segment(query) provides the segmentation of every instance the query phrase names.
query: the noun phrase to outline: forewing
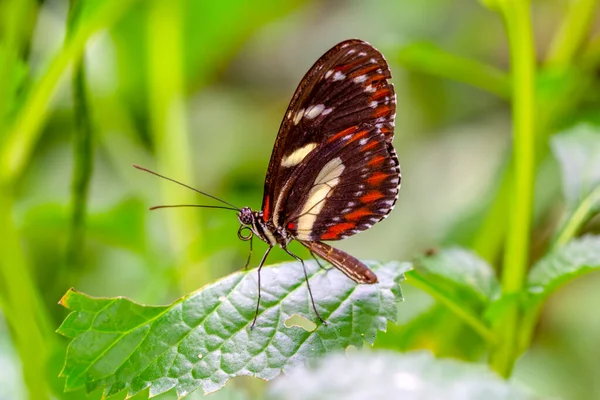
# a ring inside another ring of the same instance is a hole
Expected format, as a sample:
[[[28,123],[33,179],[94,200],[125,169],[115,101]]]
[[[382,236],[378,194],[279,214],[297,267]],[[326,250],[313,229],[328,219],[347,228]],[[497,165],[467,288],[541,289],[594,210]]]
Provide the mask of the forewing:
[[[292,175],[289,189],[279,217],[288,231],[296,238],[303,241],[339,240],[369,228],[374,224],[387,216],[394,206],[398,195],[400,180],[400,169],[394,148],[387,139],[388,135],[375,127],[367,125],[360,125],[351,129],[347,129],[329,138],[304,161],[297,173]]]
[[[264,220],[273,219],[275,224],[279,226],[281,222],[273,216],[280,214],[282,203],[287,200],[285,187],[294,173],[311,153],[315,152],[325,142],[341,132],[354,130],[359,127],[365,127],[384,136],[384,140],[391,143],[393,136],[394,119],[396,106],[393,86],[387,81],[391,76],[389,68],[382,54],[369,44],[363,41],[352,39],[340,43],[323,55],[307,73],[300,83],[291,101],[283,120],[275,144],[266,177],[262,211]]]

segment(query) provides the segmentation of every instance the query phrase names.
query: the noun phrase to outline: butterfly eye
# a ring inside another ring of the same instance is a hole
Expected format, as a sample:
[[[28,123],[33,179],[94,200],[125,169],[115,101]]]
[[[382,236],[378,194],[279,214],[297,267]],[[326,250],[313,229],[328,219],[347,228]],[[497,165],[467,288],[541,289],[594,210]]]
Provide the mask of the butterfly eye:
[[[247,241],[251,239],[253,236],[253,232],[251,228],[247,226],[240,226],[239,230],[238,231],[238,238],[243,241]]]

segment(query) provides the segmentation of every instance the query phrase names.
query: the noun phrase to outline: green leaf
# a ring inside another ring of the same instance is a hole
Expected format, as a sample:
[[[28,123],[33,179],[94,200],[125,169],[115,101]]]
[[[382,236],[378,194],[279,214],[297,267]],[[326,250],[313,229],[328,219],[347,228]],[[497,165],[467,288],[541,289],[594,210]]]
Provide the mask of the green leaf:
[[[207,393],[221,388],[232,376],[249,375],[268,380],[277,376],[282,370],[333,350],[344,349],[350,345],[361,347],[364,340],[372,345],[378,330],[385,330],[388,319],[394,321],[397,314],[396,302],[402,298],[399,283],[411,265],[407,263],[368,264],[378,275],[379,283],[374,285],[357,285],[335,269],[321,270],[314,261],[306,264],[316,305],[328,324],[320,324],[311,332],[296,326],[286,327],[285,322],[295,314],[314,319],[301,266],[296,263],[286,263],[263,269],[261,274],[262,288],[261,308],[254,330],[249,328],[253,318],[257,297],[257,271],[237,272],[180,299],[168,306],[152,307],[137,304],[125,298],[93,298],[72,290],[63,297],[61,304],[72,310],[59,329],[58,333],[73,339],[68,348],[63,374],[66,378],[66,391],[86,386],[88,392],[104,386],[106,397],[126,389],[130,395],[150,387],[150,395],[156,395],[175,388],[179,396],[184,396],[201,386]]]
[[[404,354],[381,352],[356,352],[351,354],[332,354],[319,362],[318,366],[310,369],[296,368],[274,383],[269,393],[271,399],[301,400],[307,399],[387,399],[454,400],[484,399],[489,400],[503,399],[518,400],[535,398],[522,389],[501,379],[483,366],[456,361],[435,359],[429,352],[416,352]]]
[[[600,210],[600,128],[587,124],[581,124],[554,136],[551,142],[552,149],[561,166],[563,178],[563,191],[569,212],[557,236],[554,241],[555,245],[563,245],[576,235],[582,225]]]
[[[575,208],[596,188],[600,185],[600,128],[587,124],[580,124],[573,128],[553,136],[551,142],[552,149],[561,166],[563,178],[563,192],[569,208]],[[600,198],[593,204],[596,209],[600,206]]]
[[[535,302],[544,300],[560,286],[565,283],[583,274],[600,268],[600,236],[587,235],[583,237],[576,239],[565,245],[554,250],[547,255],[534,266],[530,272],[528,280],[527,290]]]
[[[499,291],[499,286],[492,267],[474,253],[458,248],[448,248],[431,255],[426,255],[417,259],[415,263],[415,269],[408,274],[410,284],[427,292],[461,319],[489,343],[495,343],[496,337],[481,318],[481,312],[496,295]]]
[[[415,270],[426,278],[433,278],[437,280],[442,280],[447,284],[454,286],[465,296],[473,297],[485,304],[499,292],[499,285],[492,267],[484,260],[472,252],[461,248],[448,248],[439,251],[432,255],[421,256],[415,263]]]

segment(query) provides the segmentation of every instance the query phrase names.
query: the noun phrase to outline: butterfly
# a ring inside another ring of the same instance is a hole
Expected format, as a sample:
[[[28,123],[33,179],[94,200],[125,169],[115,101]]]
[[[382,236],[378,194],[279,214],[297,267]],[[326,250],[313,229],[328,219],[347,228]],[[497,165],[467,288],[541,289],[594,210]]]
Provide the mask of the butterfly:
[[[262,207],[257,211],[248,207],[238,208],[227,202],[185,185],[189,188],[223,203],[228,206],[198,206],[236,210],[241,225],[237,235],[243,240],[251,240],[255,236],[269,245],[258,266],[258,297],[255,315],[251,328],[255,325],[260,305],[260,272],[271,250],[277,245],[302,264],[312,305],[317,317],[324,323],[315,305],[303,260],[288,249],[291,240],[297,240],[313,254],[327,261],[357,283],[374,285],[378,280],[374,272],[358,259],[324,242],[340,240],[365,230],[389,215],[397,200],[401,181],[401,172],[393,141],[396,100],[389,67],[383,55],[368,42],[352,38],[336,45],[319,58],[302,79],[286,111],[277,136],[265,179]],[[181,184],[144,168],[136,167]],[[154,209],[173,206],[159,206]]]

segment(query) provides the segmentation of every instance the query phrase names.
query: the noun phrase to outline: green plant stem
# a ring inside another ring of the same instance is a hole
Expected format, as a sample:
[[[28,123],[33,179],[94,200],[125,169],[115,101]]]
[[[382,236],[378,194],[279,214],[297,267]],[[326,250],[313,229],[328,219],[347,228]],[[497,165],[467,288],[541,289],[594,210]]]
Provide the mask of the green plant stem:
[[[481,319],[462,304],[457,303],[451,298],[443,293],[443,291],[438,288],[428,280],[423,278],[417,273],[415,271],[411,271],[406,274],[407,278],[406,284],[407,283],[428,293],[452,312],[475,331],[482,339],[490,345],[496,344],[496,338],[495,334]]]
[[[65,279],[59,279],[58,283],[71,285],[69,277],[71,271],[83,263],[83,258],[85,238],[85,219],[87,207],[87,201],[93,166],[93,129],[85,91],[85,66],[84,57],[76,65],[72,81],[75,124],[73,143],[74,165],[73,170],[71,192],[71,225],[66,250]]]
[[[407,69],[445,78],[465,83],[492,93],[503,99],[510,99],[510,79],[506,73],[492,66],[482,63],[478,61],[458,56],[443,50],[434,45],[426,43],[415,43],[401,49],[398,55],[398,61]]]
[[[22,248],[18,234],[11,215],[12,205],[12,199],[9,195],[9,189],[5,187],[0,187],[0,239],[2,246],[0,253],[0,289],[3,299],[0,303],[3,307],[3,311],[10,329],[13,342],[21,360],[24,378],[30,399],[41,400],[50,399],[50,395],[46,380],[46,365],[49,354],[49,348],[53,341],[49,335],[53,335],[47,312],[43,306],[33,279],[30,272],[30,268]]]
[[[153,2],[149,12],[147,28],[147,40],[149,44],[149,99],[152,130],[159,172],[188,184],[194,184],[191,148],[187,126],[184,93],[185,82],[182,49],[183,45],[182,29],[183,5],[182,1],[167,2],[159,0]],[[202,259],[201,244],[201,233],[199,229],[198,210],[171,210],[165,215],[169,232],[168,236],[173,250],[180,258],[178,271],[184,291],[189,291],[210,280],[210,270],[205,266],[199,265]],[[161,181],[163,201],[167,204],[192,204],[197,202],[197,196],[194,192],[177,187],[170,182]]]
[[[15,93],[11,91],[15,89],[11,81],[19,61],[23,58],[27,44],[29,32],[25,32],[33,24],[27,23],[35,13],[36,6],[34,0],[14,0],[7,1],[2,6],[2,10],[3,14],[0,18],[0,36],[2,39],[2,48],[0,52],[0,80],[3,84],[0,85],[0,132],[3,132],[8,115],[10,105],[14,99]]]
[[[500,185],[497,189],[497,193],[486,213],[479,229],[479,234],[475,235],[472,244],[473,250],[481,257],[486,260],[491,264],[494,264],[501,248],[502,248],[503,240],[506,234],[507,225],[506,214],[506,206],[510,197],[508,188],[512,179],[512,168],[510,165],[504,169]]]
[[[557,31],[551,43],[546,60],[547,65],[568,65],[582,45],[588,34],[592,22],[595,15],[595,10],[597,6],[597,0],[570,0],[566,15],[563,19],[560,27]]]
[[[110,25],[122,15],[136,0],[108,0],[100,3],[87,18],[85,24],[80,24],[74,33],[65,42],[62,49],[52,60],[49,67],[34,85],[18,113],[14,122],[8,131],[3,146],[0,150],[0,181],[7,182],[16,179],[27,164],[32,151],[41,134],[41,126],[45,120],[51,99],[60,78],[72,61],[80,58],[87,40],[97,31]]]
[[[508,37],[511,55],[511,72],[513,88],[512,94],[513,130],[513,168],[512,191],[509,203],[508,226],[501,283],[504,295],[512,295],[520,292],[523,286],[527,269],[533,208],[533,195],[535,171],[534,98],[535,58],[529,1],[506,0],[500,3]],[[508,377],[517,357],[516,338],[519,320],[519,306],[514,304],[497,326],[501,341],[491,354],[490,361],[492,367],[503,376]]]

